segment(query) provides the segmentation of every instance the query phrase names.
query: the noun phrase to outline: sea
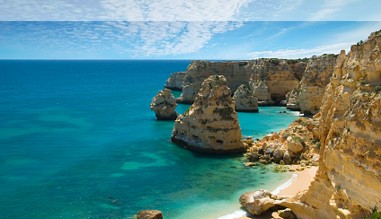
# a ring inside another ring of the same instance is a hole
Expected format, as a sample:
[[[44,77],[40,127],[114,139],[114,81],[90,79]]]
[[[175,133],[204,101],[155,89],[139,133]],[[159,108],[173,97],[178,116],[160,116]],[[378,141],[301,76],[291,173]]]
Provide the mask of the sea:
[[[166,80],[173,72],[184,71],[191,61],[183,60],[174,61],[164,60],[118,60],[114,61],[88,60],[75,61],[65,60],[0,60],[0,218],[35,218],[39,219],[52,218],[132,218],[141,209],[157,209],[162,211],[165,218],[171,219],[206,218],[218,218],[239,210],[238,198],[244,192],[262,188],[273,190],[291,177],[291,173],[276,173],[271,165],[265,166],[245,167],[243,155],[215,156],[194,153],[170,143],[173,121],[157,121],[149,106],[152,99],[163,87]],[[259,138],[287,127],[296,118],[296,114],[281,107],[259,107],[259,113],[238,113],[243,135]],[[190,105],[179,105],[176,110],[182,114]],[[174,96],[179,96],[181,92],[174,92]]]

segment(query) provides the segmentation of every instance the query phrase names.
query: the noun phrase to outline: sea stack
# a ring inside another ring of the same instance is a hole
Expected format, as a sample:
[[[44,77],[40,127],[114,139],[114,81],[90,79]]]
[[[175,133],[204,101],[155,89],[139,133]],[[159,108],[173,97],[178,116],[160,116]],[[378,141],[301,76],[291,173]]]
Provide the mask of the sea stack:
[[[265,81],[257,81],[256,83],[252,82],[250,83],[253,88],[254,94],[258,99],[258,105],[264,106],[267,105],[273,105],[274,103],[274,102],[271,98],[271,94],[267,85]]]
[[[244,148],[241,139],[241,132],[235,107],[231,97],[231,91],[225,77],[221,75],[212,75],[203,82],[194,102],[186,112],[178,117],[175,122],[171,141],[190,150],[207,153],[220,154],[243,152]]]
[[[235,105],[235,107],[236,111],[247,112],[258,112],[258,98],[254,96],[254,93],[250,86],[249,86],[242,84],[242,85],[238,87],[236,91],[235,90],[233,98]]]
[[[169,89],[165,88],[157,94],[153,99],[150,105],[151,111],[152,109],[155,113],[158,120],[174,120],[176,119],[178,115],[175,111],[177,104],[173,95]]]

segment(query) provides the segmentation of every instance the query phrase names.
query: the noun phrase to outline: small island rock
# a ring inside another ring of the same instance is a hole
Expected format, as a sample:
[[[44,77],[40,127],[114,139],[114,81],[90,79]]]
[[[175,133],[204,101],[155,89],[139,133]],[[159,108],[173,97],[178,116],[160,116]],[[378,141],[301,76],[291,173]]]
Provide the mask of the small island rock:
[[[176,119],[178,115],[175,111],[177,104],[173,95],[169,89],[165,88],[156,95],[153,99],[150,105],[151,111],[152,109],[155,113],[158,120],[174,120]]]

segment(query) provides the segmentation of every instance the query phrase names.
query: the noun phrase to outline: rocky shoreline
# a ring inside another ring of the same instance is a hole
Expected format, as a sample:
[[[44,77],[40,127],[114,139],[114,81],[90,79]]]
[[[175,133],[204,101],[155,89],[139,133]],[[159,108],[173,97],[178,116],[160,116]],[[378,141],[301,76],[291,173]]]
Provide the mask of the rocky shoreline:
[[[369,215],[374,207],[381,209],[381,99],[381,30],[370,35],[367,41],[352,46],[348,55],[343,51],[338,55],[324,55],[301,60],[269,59],[262,59],[240,62],[219,62],[193,61],[185,72],[176,73],[167,80],[166,87],[172,87],[176,90],[182,90],[182,96],[175,101],[182,103],[192,103],[190,109],[176,119],[172,137],[174,143],[195,151],[211,153],[228,153],[246,150],[245,157],[251,162],[259,162],[263,164],[275,163],[284,165],[297,164],[304,166],[319,166],[318,172],[309,189],[292,197],[280,198],[266,191],[249,192],[242,196],[240,203],[250,214],[257,215],[270,210],[286,209],[288,215],[280,218],[356,218],[361,218]],[[278,133],[273,133],[256,142],[251,139],[242,140],[236,111],[250,109],[256,113],[255,106],[285,104],[290,110],[298,110],[314,118],[299,118],[286,129]]]

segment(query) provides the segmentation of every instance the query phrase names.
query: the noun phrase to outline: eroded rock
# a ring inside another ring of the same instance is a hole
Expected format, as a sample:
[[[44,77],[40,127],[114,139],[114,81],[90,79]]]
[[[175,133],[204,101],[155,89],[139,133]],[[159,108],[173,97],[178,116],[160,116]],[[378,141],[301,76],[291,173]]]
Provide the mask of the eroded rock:
[[[235,104],[235,107],[236,111],[247,112],[258,112],[258,99],[254,94],[253,90],[249,86],[242,84],[244,85],[239,86],[235,92],[234,93],[233,99]]]
[[[137,215],[137,219],[163,219],[163,216],[161,211],[155,210],[141,210],[143,211],[139,211]]]
[[[242,152],[244,148],[241,139],[241,132],[235,107],[231,97],[231,91],[224,76],[220,75],[212,75],[204,81],[193,104],[190,107],[188,111],[178,117],[175,122],[172,134],[172,141],[177,144],[191,150],[208,153],[233,153]]]
[[[178,72],[171,74],[171,75],[167,80],[165,84],[165,88],[167,88],[173,90],[181,91],[183,86],[183,80],[187,73],[185,72]]]
[[[155,113],[158,120],[174,120],[176,119],[178,115],[175,111],[177,104],[173,95],[169,89],[165,88],[156,95],[153,99],[150,105],[151,111],[152,109]]]

